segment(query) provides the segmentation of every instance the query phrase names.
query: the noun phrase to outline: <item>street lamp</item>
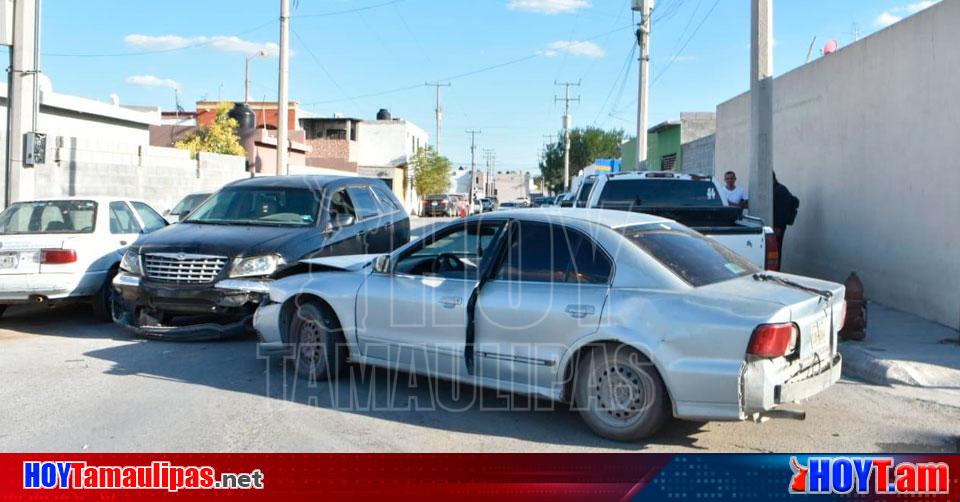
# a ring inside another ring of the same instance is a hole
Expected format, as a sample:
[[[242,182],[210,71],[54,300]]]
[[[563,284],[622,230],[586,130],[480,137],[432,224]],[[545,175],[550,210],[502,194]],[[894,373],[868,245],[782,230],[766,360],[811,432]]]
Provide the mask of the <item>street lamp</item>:
[[[249,76],[250,70],[250,64],[251,60],[258,57],[263,58],[267,58],[267,53],[262,50],[256,53],[249,56],[245,58],[245,94],[244,103],[248,103],[250,99],[250,80]]]

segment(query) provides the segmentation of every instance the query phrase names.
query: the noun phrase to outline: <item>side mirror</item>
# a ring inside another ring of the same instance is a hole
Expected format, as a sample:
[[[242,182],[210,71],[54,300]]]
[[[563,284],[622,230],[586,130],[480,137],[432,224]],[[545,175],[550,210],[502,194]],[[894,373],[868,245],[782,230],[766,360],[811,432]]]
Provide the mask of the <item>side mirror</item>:
[[[349,226],[355,223],[355,217],[349,214],[337,213],[332,217],[327,226],[325,230],[334,230],[340,228]]]
[[[169,216],[171,212],[171,210],[169,209],[165,209],[167,210],[164,210],[162,215],[165,217]]]
[[[184,211],[180,213],[178,217],[178,221],[182,221],[186,219],[190,213],[190,211]]]
[[[374,272],[381,273],[389,273],[390,269],[390,255],[385,254],[377,257],[374,262],[373,268]]]

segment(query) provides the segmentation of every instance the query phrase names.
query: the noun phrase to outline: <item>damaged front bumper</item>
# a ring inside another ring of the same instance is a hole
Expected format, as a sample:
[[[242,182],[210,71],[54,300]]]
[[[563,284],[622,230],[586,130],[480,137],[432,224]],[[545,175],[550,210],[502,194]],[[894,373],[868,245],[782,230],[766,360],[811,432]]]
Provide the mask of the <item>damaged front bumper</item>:
[[[227,279],[211,284],[198,285],[194,284],[186,285],[153,283],[140,277],[121,272],[114,278],[113,285],[119,293],[122,306],[115,318],[116,322],[145,337],[175,340],[209,340],[243,335],[251,332],[251,321],[253,313],[262,300],[268,296],[270,281]]]
[[[809,361],[784,365],[780,362],[772,360],[761,360],[749,362],[744,369],[742,377],[743,392],[742,397],[742,418],[746,418],[758,413],[772,410],[783,404],[798,402],[811,397],[825,390],[840,379],[842,367],[842,358],[838,352],[828,359],[816,357]]]

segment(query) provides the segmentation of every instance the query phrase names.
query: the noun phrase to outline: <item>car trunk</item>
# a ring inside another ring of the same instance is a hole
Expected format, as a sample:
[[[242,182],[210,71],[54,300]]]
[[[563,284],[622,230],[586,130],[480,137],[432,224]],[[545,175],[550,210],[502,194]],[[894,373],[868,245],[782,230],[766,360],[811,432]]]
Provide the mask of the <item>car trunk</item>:
[[[0,275],[27,274],[33,274],[41,272],[41,249],[59,249],[63,247],[64,241],[77,236],[73,234],[26,234],[24,235],[0,235]]]

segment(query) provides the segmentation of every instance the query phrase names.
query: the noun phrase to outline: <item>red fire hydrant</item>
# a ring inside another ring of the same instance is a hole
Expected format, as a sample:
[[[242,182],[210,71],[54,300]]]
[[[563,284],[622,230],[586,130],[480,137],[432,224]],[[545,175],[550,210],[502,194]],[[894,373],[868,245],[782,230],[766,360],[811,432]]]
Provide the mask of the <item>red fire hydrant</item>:
[[[845,294],[846,310],[845,320],[843,326],[839,332],[840,338],[844,340],[851,340],[860,341],[864,339],[866,334],[867,318],[867,303],[864,294],[863,285],[856,273],[853,271],[844,283],[846,290]]]

